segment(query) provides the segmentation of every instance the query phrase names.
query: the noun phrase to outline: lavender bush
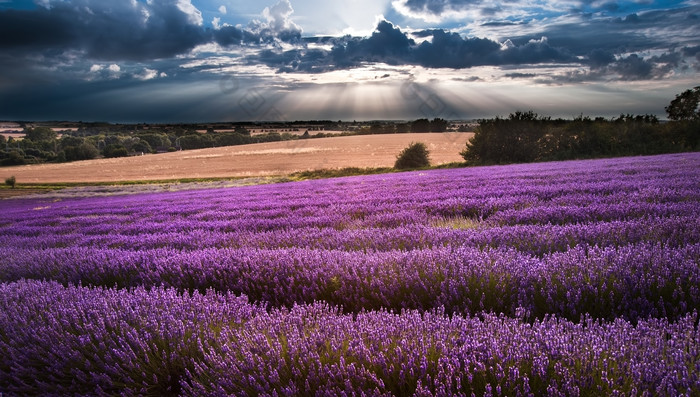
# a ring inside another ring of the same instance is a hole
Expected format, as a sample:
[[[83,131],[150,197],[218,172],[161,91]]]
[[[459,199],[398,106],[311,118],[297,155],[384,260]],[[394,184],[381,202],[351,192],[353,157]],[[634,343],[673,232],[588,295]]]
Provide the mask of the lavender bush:
[[[691,395],[700,393],[697,314],[700,300],[700,153],[661,156],[428,171],[245,187],[90,198],[5,200],[0,222],[0,393],[279,395],[337,394],[344,391],[376,395],[615,395]]]
[[[373,395],[652,395],[696,395],[700,390],[700,342],[696,314],[685,316],[672,324],[664,319],[642,320],[635,326],[622,320],[604,323],[587,317],[577,324],[551,316],[529,323],[519,316],[514,318],[485,314],[480,317],[447,316],[441,311],[392,313],[382,310],[348,315],[321,302],[268,311],[230,294],[207,293],[179,294],[171,289],[109,289],[74,286],[64,287],[54,282],[22,281],[0,285],[0,355],[0,389],[11,394],[87,394],[92,395],[131,394],[236,395],[339,395],[343,393]]]

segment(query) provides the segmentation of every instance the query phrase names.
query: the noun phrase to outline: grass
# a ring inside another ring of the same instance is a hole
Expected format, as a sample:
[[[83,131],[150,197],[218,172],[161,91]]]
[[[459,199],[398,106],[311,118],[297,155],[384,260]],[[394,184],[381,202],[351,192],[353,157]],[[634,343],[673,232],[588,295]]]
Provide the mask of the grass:
[[[111,181],[101,182],[68,182],[46,183],[25,183],[17,182],[17,187],[34,188],[40,188],[55,189],[71,187],[100,186],[120,186],[158,184],[192,183],[203,182],[235,181],[239,180],[252,179],[248,176],[243,176],[239,177],[222,177],[200,178],[184,178],[166,179],[144,180]],[[255,177],[258,179],[279,179],[282,177]]]
[[[296,181],[300,180],[319,179],[352,176],[368,175],[390,173],[420,170],[447,169],[467,167],[466,163],[454,162],[439,165],[401,170],[391,167],[378,167],[374,168],[370,167],[366,168],[354,167],[347,167],[339,169],[322,169],[297,172],[290,174],[289,178]]]
[[[0,199],[27,195],[29,194],[40,193],[63,189],[66,186],[60,186],[53,184],[40,185],[32,184],[22,184],[18,183],[13,187],[6,185],[0,185]]]
[[[64,182],[42,183],[24,183],[18,181],[13,189],[8,185],[0,185],[0,199],[9,197],[35,193],[47,192],[69,188],[84,187],[119,186],[131,186],[144,185],[167,184],[208,183],[227,181],[243,181],[247,179],[251,179],[250,185],[277,183],[354,176],[382,174],[409,171],[456,168],[466,167],[465,163],[454,162],[434,166],[430,166],[413,169],[399,170],[392,167],[348,167],[337,169],[320,169],[295,172],[289,175],[252,177],[248,176],[230,177],[186,178],[143,180],[109,181],[103,182]]]
[[[335,169],[322,169],[297,172],[290,174],[289,179],[297,181],[315,179],[320,179],[340,177],[364,175],[380,174],[387,173],[396,172],[396,170],[390,167],[372,168],[346,167],[347,168]]]
[[[431,224],[433,227],[444,228],[448,228],[458,230],[464,230],[475,229],[480,226],[480,222],[476,219],[464,217],[447,217],[443,218],[439,218],[433,221]]]

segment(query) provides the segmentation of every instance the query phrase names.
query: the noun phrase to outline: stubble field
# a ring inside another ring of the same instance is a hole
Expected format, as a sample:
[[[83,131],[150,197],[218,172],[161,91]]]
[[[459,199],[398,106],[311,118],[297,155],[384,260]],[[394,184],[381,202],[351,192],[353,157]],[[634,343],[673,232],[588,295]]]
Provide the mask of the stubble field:
[[[234,146],[112,159],[101,159],[58,164],[47,164],[0,168],[1,179],[14,175],[19,183],[102,182],[158,180],[190,178],[248,177],[278,175],[285,175],[299,171],[353,167],[391,167],[400,151],[412,142],[424,142],[430,151],[432,164],[438,164],[463,161],[459,154],[473,133],[426,133],[335,137]]]

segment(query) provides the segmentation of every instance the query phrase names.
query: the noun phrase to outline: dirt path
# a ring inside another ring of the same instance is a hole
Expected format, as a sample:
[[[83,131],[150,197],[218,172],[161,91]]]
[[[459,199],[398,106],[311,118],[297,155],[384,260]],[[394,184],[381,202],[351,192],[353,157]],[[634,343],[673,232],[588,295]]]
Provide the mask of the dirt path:
[[[14,174],[18,183],[99,182],[107,182],[137,180],[162,180],[188,178],[247,177],[277,175],[286,175],[297,171],[351,167],[392,167],[398,153],[411,142],[424,142],[430,151],[432,164],[438,164],[463,161],[458,152],[463,150],[472,133],[431,134],[402,134],[336,137],[235,146],[112,159],[101,159],[58,164],[43,164],[0,168],[0,181]]]

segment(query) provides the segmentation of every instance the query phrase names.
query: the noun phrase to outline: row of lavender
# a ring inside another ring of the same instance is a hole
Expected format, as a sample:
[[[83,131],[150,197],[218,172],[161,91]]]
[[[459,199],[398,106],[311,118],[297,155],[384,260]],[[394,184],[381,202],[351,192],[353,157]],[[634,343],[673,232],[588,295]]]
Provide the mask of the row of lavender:
[[[700,303],[700,153],[665,156],[407,173],[243,188],[57,201],[39,200],[4,201],[0,219],[0,393],[156,394],[336,395],[345,390],[374,395],[442,395],[459,394],[532,395],[627,394],[694,395],[700,393],[700,342],[697,313]]]
[[[77,226],[68,227],[44,226],[40,232],[33,228],[30,236],[25,228],[8,223],[0,232],[0,245],[20,249],[49,249],[69,247],[103,248],[129,250],[141,250],[161,248],[189,251],[205,248],[258,248],[262,249],[301,248],[355,252],[381,252],[397,250],[413,250],[443,247],[510,248],[534,255],[563,251],[582,244],[614,247],[640,243],[655,243],[672,247],[682,247],[700,241],[700,220],[697,215],[679,215],[661,216],[647,215],[641,218],[604,222],[575,223],[560,225],[547,224],[500,226],[493,226],[467,218],[435,219],[433,224],[412,224],[394,227],[356,227],[339,230],[333,227],[280,228],[261,231],[246,231],[236,232],[201,229],[167,231],[168,223],[164,223],[161,231],[156,225],[148,232],[129,234],[112,233],[86,234]],[[82,226],[87,229],[94,227],[103,228],[102,220],[96,215]]]
[[[697,315],[688,315],[671,324],[665,319],[641,320],[635,327],[622,320],[604,323],[588,318],[577,324],[551,317],[531,323],[515,318],[485,314],[481,317],[449,317],[440,311],[391,313],[382,310],[345,316],[322,302],[269,312],[229,293],[182,294],[164,288],[125,290],[62,286],[53,282],[23,281],[0,284],[0,390],[8,394],[95,395],[360,395],[464,395],[659,395],[688,396],[700,394],[700,337],[697,326]]]
[[[0,249],[4,264],[0,269],[2,280],[39,279],[47,278],[66,284],[98,285],[123,288],[165,286],[187,291],[212,289],[246,295],[254,301],[265,302],[274,307],[322,301],[342,307],[346,313],[385,308],[429,310],[443,306],[448,313],[468,314],[489,311],[513,315],[519,309],[524,309],[538,319],[550,313],[576,322],[584,313],[602,319],[623,318],[632,321],[652,316],[676,319],[700,308],[700,243],[679,247],[641,243],[619,247],[578,246],[566,251],[547,254],[540,258],[511,249],[482,249],[467,247],[441,247],[428,250],[396,251],[373,253],[335,251],[301,248],[277,249],[206,249],[187,251],[166,248],[135,251],[86,247],[31,250]]]

